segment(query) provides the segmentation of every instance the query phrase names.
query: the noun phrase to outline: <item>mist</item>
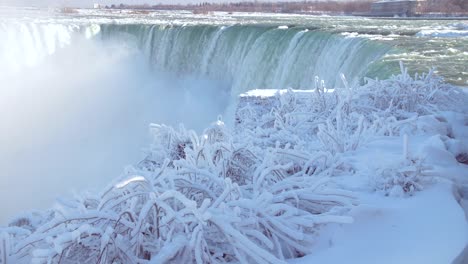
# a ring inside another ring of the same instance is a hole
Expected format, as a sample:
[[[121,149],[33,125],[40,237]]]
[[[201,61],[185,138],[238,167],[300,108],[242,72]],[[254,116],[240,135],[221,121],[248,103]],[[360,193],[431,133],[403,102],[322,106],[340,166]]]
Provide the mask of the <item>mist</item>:
[[[228,103],[229,93],[222,82],[189,76],[177,76],[172,73],[154,72],[146,57],[131,42],[122,40],[104,41],[97,39],[86,39],[78,34],[70,39],[70,44],[58,48],[51,54],[40,59],[33,65],[24,64],[19,68],[17,63],[14,71],[1,71],[0,76],[0,196],[1,205],[0,224],[21,212],[50,207],[59,196],[71,197],[73,193],[79,193],[89,190],[95,193],[121,174],[125,166],[136,163],[144,157],[144,149],[149,142],[148,124],[161,123],[172,125],[184,123],[186,127],[200,131],[222,113]],[[5,70],[9,65],[0,65]],[[9,47],[0,46],[3,50]]]

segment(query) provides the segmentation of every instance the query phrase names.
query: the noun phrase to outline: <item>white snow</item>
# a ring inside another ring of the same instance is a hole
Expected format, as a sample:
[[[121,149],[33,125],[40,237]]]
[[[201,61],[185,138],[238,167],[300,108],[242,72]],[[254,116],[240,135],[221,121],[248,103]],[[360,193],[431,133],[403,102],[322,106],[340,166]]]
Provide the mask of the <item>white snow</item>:
[[[280,89],[282,90],[274,89],[253,89],[255,90],[250,90],[246,92],[239,95],[239,97],[251,97],[268,98],[276,96],[280,96],[290,91],[294,93],[297,96],[306,96],[311,93],[316,92],[313,90],[308,90]],[[334,89],[328,89],[325,91],[330,93],[334,91]]]
[[[468,200],[467,183],[468,167],[460,157],[466,154],[468,138],[468,96],[458,88],[446,84],[431,73],[410,77],[402,66],[402,74],[383,81],[371,80],[364,86],[338,88],[332,91],[326,90],[323,83],[316,81],[315,89],[308,91],[280,90],[251,91],[241,95],[236,115],[236,124],[232,131],[219,119],[200,135],[181,126],[177,129],[163,125],[150,125],[154,139],[146,158],[138,164],[128,167],[123,177],[100,195],[84,194],[73,199],[63,201],[50,211],[17,217],[8,228],[0,228],[0,263],[53,263],[62,257],[71,262],[116,260],[121,263],[312,263],[384,263],[451,263],[464,250],[468,240],[468,228],[466,218]]]
[[[119,183],[114,186],[117,188],[123,188],[129,184],[131,183],[145,181],[146,179],[144,177],[140,176],[137,176],[130,178]]]
[[[403,198],[382,197],[375,194],[360,194],[361,204],[350,213],[356,219],[353,225],[331,226],[320,239],[324,245],[313,253],[301,259],[288,261],[292,264],[320,263],[325,264],[351,263],[370,264],[379,263],[383,264],[406,263],[417,263],[446,264],[451,263],[464,248],[467,243],[468,228],[463,211],[452,195],[452,185],[445,183],[441,183],[436,186],[430,188],[413,197]]]

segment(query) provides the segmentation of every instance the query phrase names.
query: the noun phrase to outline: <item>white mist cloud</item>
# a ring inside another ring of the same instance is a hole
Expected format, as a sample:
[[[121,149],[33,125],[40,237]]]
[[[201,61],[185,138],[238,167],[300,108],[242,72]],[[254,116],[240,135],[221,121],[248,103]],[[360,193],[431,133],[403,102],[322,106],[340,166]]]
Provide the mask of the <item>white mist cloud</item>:
[[[0,73],[0,182],[0,223],[23,210],[48,208],[58,196],[70,196],[73,191],[100,190],[123,171],[124,166],[137,162],[143,157],[141,149],[148,145],[148,125],[152,122],[176,125],[182,121],[188,127],[200,130],[216,118],[224,109],[228,95],[223,92],[222,84],[189,76],[178,76],[153,72],[148,66],[147,59],[128,42],[120,41],[104,42],[74,37],[70,44],[58,50],[33,67],[27,67],[16,73]]]

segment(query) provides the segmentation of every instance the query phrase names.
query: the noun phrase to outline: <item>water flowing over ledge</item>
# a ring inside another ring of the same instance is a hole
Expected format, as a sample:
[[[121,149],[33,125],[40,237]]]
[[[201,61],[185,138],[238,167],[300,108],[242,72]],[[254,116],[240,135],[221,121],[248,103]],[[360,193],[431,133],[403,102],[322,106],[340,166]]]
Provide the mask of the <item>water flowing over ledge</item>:
[[[40,60],[72,42],[77,35],[95,41],[121,41],[141,51],[148,60],[149,64],[157,71],[177,74],[201,76],[223,82],[229,85],[234,96],[251,86],[259,89],[293,87],[297,89],[308,89],[316,76],[320,76],[331,88],[340,83],[337,73],[345,73],[351,83],[357,83],[365,76],[370,64],[383,56],[391,47],[363,38],[348,38],[330,33],[297,28],[285,29],[268,26],[170,26],[148,25],[114,25],[110,24],[85,26],[54,24],[40,24],[30,23],[6,27],[6,36],[1,49],[3,61],[2,65],[10,70],[18,69],[23,65],[35,65]]]
[[[88,38],[97,35],[103,28],[107,33],[105,39],[117,41],[122,44],[129,42],[152,56],[151,62],[157,69],[175,73],[210,74],[211,78],[224,78],[233,91],[233,96],[249,88],[284,88],[290,86],[299,90],[317,75],[326,81],[327,86],[333,88],[340,81],[331,73],[340,69],[350,81],[360,80],[363,76],[385,78],[398,73],[398,61],[404,61],[414,72],[422,72],[436,66],[436,73],[446,78],[448,82],[462,86],[468,85],[468,73],[465,68],[468,53],[465,53],[467,25],[465,21],[422,21],[366,19],[349,17],[328,17],[295,15],[214,13],[210,15],[195,15],[188,12],[173,12],[161,11],[142,13],[125,10],[120,11],[104,10],[78,10],[74,13],[66,14],[37,9],[6,11],[0,8],[3,15],[0,21],[0,36],[7,41],[0,44],[1,69],[10,69],[4,64],[30,64],[58,48],[76,41],[71,38],[76,32]],[[238,51],[225,44],[226,40],[234,40],[241,45]],[[317,58],[328,60],[326,70],[318,66]],[[246,72],[246,68],[258,66],[260,75]],[[293,58],[302,60],[294,70],[287,70],[286,66],[294,66]],[[189,63],[179,61],[184,57],[194,60]],[[337,53],[330,53],[331,47],[338,48]],[[161,49],[170,53],[160,57]],[[224,62],[222,52],[230,56]],[[15,52],[3,54],[6,48]],[[265,79],[273,76],[276,82]],[[281,86],[280,81],[292,85]],[[268,70],[259,68],[266,65]],[[330,49],[321,45],[331,45]],[[19,58],[15,62],[13,54]],[[240,85],[255,85],[246,87]]]

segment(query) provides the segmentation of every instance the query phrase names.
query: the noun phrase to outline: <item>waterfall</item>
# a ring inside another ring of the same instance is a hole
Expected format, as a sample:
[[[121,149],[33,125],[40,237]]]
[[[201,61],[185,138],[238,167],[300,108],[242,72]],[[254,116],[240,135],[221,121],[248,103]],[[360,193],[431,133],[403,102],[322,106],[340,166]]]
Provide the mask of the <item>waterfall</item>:
[[[145,52],[152,67],[160,71],[167,71],[179,74],[192,74],[209,77],[216,80],[222,80],[231,83],[231,92],[235,95],[248,89],[259,89],[292,87],[296,89],[306,89],[312,87],[315,76],[319,76],[330,88],[341,84],[340,73],[344,74],[352,84],[358,82],[365,76],[370,64],[384,55],[391,47],[363,38],[353,38],[327,32],[315,31],[304,28],[283,28],[253,25],[211,26],[202,25],[192,26],[130,25],[109,25],[101,25],[101,34],[102,39],[122,38],[137,45]]]
[[[248,89],[283,88],[307,89],[312,87],[316,76],[324,80],[328,87],[341,86],[340,73],[344,74],[350,83],[357,83],[365,76],[372,62],[379,60],[392,47],[364,38],[350,37],[323,31],[311,30],[301,27],[288,28],[257,25],[212,26],[206,25],[181,26],[161,25],[125,24],[80,25],[68,24],[39,24],[31,23],[0,24],[0,36],[3,41],[0,44],[0,70],[16,71],[23,67],[37,64],[40,60],[72,42],[76,38],[80,37],[93,41],[116,41],[139,48],[145,55],[150,66],[156,71],[184,75],[198,76],[228,83],[233,96]]]

